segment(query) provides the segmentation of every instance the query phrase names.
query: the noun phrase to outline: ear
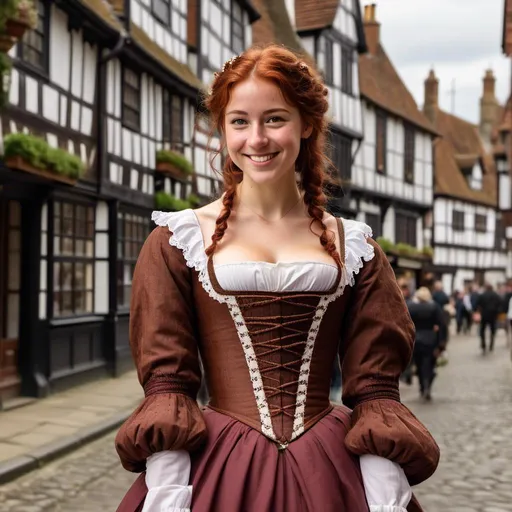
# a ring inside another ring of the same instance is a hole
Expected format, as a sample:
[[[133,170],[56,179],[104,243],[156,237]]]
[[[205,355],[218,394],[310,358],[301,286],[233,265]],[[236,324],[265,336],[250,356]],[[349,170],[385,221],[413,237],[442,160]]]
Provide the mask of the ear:
[[[312,126],[304,125],[302,131],[301,138],[306,139],[310,137],[312,133],[313,129],[313,127]]]

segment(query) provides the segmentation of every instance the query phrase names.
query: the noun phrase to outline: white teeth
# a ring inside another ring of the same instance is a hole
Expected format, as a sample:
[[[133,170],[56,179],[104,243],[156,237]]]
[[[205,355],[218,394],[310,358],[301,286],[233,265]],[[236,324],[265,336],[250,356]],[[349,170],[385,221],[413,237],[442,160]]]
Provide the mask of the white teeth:
[[[256,162],[261,163],[268,161],[272,159],[277,155],[275,154],[271,154],[273,155],[259,156],[255,156],[255,155],[248,157],[252,160]]]

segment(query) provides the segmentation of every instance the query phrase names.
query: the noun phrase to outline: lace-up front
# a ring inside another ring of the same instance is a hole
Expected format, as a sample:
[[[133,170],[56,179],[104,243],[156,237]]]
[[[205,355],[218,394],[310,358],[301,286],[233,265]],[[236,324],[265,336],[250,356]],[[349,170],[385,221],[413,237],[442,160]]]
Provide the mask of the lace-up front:
[[[265,295],[245,296],[239,299],[239,306],[251,339],[263,385],[263,390],[267,401],[273,428],[277,441],[283,444],[290,442],[293,434],[293,427],[297,405],[297,394],[303,364],[307,362],[304,357],[311,328],[321,295],[309,294],[305,295],[291,294],[289,295]]]

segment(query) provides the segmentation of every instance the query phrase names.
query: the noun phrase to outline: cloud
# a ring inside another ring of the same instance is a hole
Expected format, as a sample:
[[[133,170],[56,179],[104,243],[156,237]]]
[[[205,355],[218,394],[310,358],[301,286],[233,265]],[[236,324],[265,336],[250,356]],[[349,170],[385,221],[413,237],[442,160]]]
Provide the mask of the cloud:
[[[501,53],[501,40],[503,17],[503,0],[381,0],[377,5],[377,18],[381,23],[381,41],[400,75],[421,107],[423,103],[424,80],[432,66],[440,80],[440,104],[443,109],[451,111],[453,95],[451,89],[455,84],[455,114],[477,124],[479,117],[479,102],[482,92],[482,80],[486,69],[492,68],[497,78],[496,93],[499,100],[504,103],[510,91],[510,63]]]

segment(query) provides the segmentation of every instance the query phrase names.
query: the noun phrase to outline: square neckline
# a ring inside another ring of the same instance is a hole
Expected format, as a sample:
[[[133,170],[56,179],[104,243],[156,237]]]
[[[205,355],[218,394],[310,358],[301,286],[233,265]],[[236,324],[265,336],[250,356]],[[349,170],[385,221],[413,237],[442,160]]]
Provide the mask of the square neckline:
[[[334,285],[328,290],[311,292],[304,291],[286,292],[239,291],[231,290],[225,290],[218,281],[215,272],[215,265],[213,261],[213,255],[206,255],[206,247],[204,237],[198,217],[194,210],[190,208],[196,225],[201,235],[202,251],[207,260],[207,271],[213,288],[218,294],[227,296],[262,295],[267,296],[271,295],[275,296],[284,295],[300,295],[315,296],[330,295],[335,293],[341,281],[345,257],[345,240],[343,223],[341,218],[332,216],[336,219],[338,227],[338,233],[340,245],[340,251],[336,246],[336,251],[340,257],[341,264],[333,258],[336,267],[338,272]],[[263,264],[274,266],[281,264],[298,264],[315,263],[329,265],[329,264],[322,262],[308,260],[287,262],[267,262],[263,260],[249,260],[245,262],[235,262],[230,264],[244,263]]]

